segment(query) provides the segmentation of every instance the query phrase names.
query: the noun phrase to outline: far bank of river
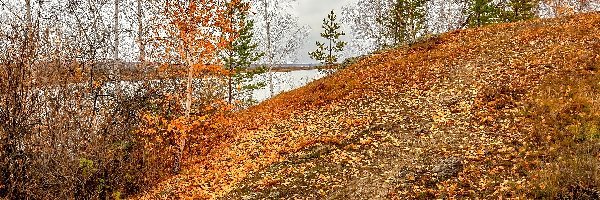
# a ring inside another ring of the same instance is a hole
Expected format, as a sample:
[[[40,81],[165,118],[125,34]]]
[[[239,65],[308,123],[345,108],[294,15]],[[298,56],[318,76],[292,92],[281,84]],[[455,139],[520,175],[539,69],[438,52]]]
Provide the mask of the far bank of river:
[[[300,70],[285,72],[273,72],[273,85],[274,95],[301,87],[313,81],[321,78],[325,76],[325,74],[320,72],[316,69],[312,69],[310,70]],[[270,90],[268,84],[269,73],[265,73],[257,76],[257,81],[264,81],[267,83],[267,87],[257,90],[253,91],[253,98],[260,102],[265,100],[271,97]]]

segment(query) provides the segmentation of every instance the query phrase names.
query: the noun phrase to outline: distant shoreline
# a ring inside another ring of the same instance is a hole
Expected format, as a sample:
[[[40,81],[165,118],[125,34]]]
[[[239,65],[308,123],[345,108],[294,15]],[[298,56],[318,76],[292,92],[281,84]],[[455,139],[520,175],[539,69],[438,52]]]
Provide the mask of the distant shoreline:
[[[307,67],[275,67],[271,70],[274,72],[288,72],[295,71],[308,70],[312,70],[317,69],[317,68],[313,66],[309,66]]]

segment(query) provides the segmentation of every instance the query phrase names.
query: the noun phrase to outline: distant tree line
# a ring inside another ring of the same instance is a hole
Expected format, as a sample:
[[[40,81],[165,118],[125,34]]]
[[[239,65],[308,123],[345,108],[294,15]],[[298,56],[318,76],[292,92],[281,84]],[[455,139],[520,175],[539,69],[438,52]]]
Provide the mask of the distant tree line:
[[[600,9],[588,0],[502,0],[498,1],[490,0],[453,0],[449,1],[439,0],[359,0],[357,4],[344,7],[342,12],[344,25],[348,26],[354,34],[349,46],[354,53],[362,54],[385,48],[410,44],[425,36],[468,27],[478,27],[496,23],[521,21],[538,17],[551,17]]]
[[[310,57],[322,63],[326,68],[333,69],[345,46],[349,43],[351,50],[366,53],[372,51],[411,44],[429,35],[462,28],[477,27],[498,23],[526,20],[550,14],[543,14],[542,9],[551,10],[554,15],[562,15],[591,9],[590,1],[584,0],[563,1],[541,0],[455,0],[451,1],[429,0],[361,0],[355,5],[344,7],[342,22],[338,22],[334,10],[324,19],[321,36],[328,42],[316,42],[317,50],[309,53]],[[339,37],[345,35],[341,28],[342,25],[346,25],[352,30],[354,38],[351,42],[345,42]]]

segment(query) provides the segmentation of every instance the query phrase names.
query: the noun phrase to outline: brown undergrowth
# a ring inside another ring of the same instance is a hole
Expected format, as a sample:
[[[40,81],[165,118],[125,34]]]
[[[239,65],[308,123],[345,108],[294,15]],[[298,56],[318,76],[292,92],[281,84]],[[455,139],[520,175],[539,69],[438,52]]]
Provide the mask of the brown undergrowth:
[[[166,180],[140,197],[145,199],[166,198],[266,198],[355,199],[508,198],[593,198],[598,196],[598,86],[598,69],[600,65],[600,13],[589,13],[555,19],[543,19],[450,32],[412,46],[381,52],[360,60],[341,71],[296,90],[285,93],[247,110],[210,119],[213,125],[195,131],[193,143],[188,150],[190,157],[183,172]]]

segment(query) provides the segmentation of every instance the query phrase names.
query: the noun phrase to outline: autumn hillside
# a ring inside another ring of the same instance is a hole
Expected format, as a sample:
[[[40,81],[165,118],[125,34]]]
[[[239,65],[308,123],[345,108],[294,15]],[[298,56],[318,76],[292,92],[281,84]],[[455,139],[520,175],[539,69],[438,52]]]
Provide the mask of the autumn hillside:
[[[399,199],[476,198],[491,199],[511,197],[596,199],[600,197],[600,60],[600,13],[589,13],[555,19],[544,19],[455,31],[429,38],[409,46],[373,54],[334,74],[296,90],[283,94],[243,112],[216,118],[211,128],[194,132],[195,143],[190,146],[186,168],[178,175],[169,178],[139,197],[147,199],[166,198],[280,199]]]

